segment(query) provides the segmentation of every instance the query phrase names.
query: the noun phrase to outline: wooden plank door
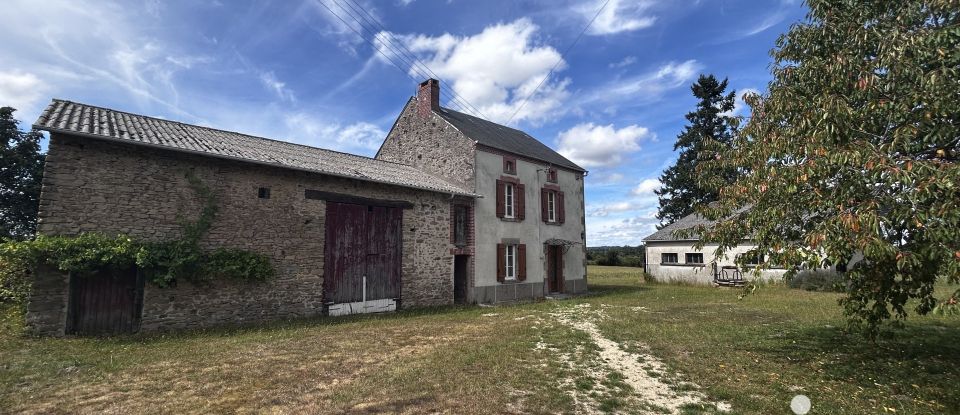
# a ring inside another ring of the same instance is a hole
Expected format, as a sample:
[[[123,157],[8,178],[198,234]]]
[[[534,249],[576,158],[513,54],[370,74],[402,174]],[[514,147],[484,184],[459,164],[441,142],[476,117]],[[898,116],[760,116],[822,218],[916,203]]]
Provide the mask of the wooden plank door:
[[[325,253],[324,301],[328,303],[350,303],[364,301],[364,277],[366,277],[366,300],[400,297],[400,287],[402,239],[402,209],[331,202],[327,202]]]
[[[139,277],[135,268],[124,270],[101,271],[92,275],[82,276],[72,275],[70,279],[71,289],[69,316],[66,330],[67,334],[94,335],[130,333],[136,332],[139,328],[142,304],[142,293],[143,279]]]

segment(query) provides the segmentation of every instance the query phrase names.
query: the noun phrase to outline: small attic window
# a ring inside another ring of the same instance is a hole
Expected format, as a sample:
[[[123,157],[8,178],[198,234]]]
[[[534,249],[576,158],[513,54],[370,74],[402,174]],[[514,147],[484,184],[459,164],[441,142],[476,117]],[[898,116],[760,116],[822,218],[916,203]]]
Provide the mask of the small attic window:
[[[507,174],[516,174],[516,159],[511,157],[504,156],[503,161],[503,172]]]
[[[258,192],[258,198],[263,199],[270,199],[270,188],[266,187],[259,187]]]
[[[547,172],[547,181],[553,183],[557,183],[558,181],[558,174],[556,169],[554,168],[550,168]]]

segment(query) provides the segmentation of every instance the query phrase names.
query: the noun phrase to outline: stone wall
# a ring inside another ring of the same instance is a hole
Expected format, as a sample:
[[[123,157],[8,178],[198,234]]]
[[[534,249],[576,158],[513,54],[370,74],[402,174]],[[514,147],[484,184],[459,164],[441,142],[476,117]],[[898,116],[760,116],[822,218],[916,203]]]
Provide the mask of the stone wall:
[[[71,235],[86,231],[127,234],[139,239],[157,241],[179,237],[181,230],[178,218],[195,219],[201,207],[185,176],[190,170],[218,196],[219,215],[202,243],[206,248],[227,247],[247,249],[269,255],[278,274],[274,280],[261,284],[218,281],[209,286],[198,287],[184,282],[173,288],[145,287],[141,331],[187,328],[317,315],[322,313],[324,253],[325,201],[305,199],[305,189],[344,193],[368,198],[409,201],[415,207],[403,211],[402,307],[428,306],[452,303],[452,245],[449,240],[449,195],[322,175],[69,136],[53,134],[50,141],[42,193],[39,233]],[[66,280],[62,274],[46,272],[36,275],[34,295],[27,315],[35,330],[50,334],[62,334],[66,310]],[[258,199],[259,187],[270,187],[270,199]]]
[[[466,189],[474,189],[475,143],[438,115],[432,112],[422,116],[417,110],[416,99],[411,99],[407,104],[395,123],[375,158],[410,165],[443,178]]]

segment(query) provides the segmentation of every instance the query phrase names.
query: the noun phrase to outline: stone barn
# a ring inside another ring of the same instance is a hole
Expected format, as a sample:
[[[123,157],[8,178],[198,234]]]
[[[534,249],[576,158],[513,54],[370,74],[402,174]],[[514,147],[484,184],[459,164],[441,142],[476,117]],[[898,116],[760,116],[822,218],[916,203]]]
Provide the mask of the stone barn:
[[[36,271],[26,321],[36,333],[55,335],[171,330],[322,315],[336,315],[448,304],[512,301],[587,290],[583,225],[583,177],[586,172],[525,133],[440,107],[438,81],[428,80],[404,108],[376,159],[55,99],[34,125],[50,134],[41,198],[39,233],[47,235],[75,235],[85,232],[130,236],[143,241],[175,240],[182,232],[182,219],[202,208],[187,177],[199,178],[217,198],[219,212],[201,243],[205,249],[238,248],[267,255],[276,271],[274,279],[260,283],[220,280],[198,287],[184,281],[163,289],[144,282],[139,272],[88,280],[45,268]]]

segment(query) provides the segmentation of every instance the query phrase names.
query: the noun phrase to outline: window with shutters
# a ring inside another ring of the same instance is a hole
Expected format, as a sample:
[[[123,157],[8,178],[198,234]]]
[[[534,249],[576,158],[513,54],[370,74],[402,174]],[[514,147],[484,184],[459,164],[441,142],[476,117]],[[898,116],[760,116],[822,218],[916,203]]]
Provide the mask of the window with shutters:
[[[507,218],[515,218],[515,186],[511,183],[506,183],[504,187],[504,216]]]
[[[557,221],[556,208],[556,192],[547,192],[547,221],[552,223]]]
[[[504,262],[505,269],[504,272],[505,280],[517,280],[517,245],[511,245],[505,245]]]
[[[503,173],[508,174],[515,175],[516,173],[517,163],[515,158],[511,157],[504,156],[503,161]]]

